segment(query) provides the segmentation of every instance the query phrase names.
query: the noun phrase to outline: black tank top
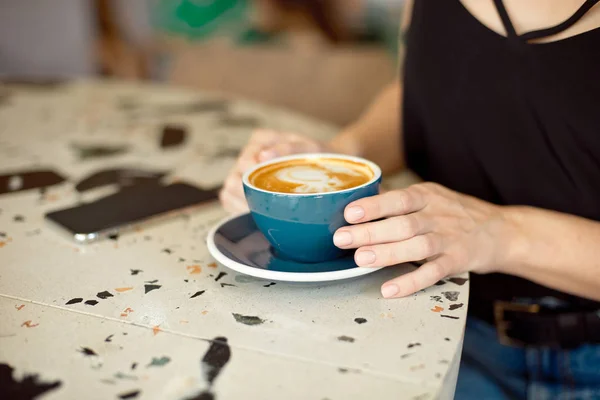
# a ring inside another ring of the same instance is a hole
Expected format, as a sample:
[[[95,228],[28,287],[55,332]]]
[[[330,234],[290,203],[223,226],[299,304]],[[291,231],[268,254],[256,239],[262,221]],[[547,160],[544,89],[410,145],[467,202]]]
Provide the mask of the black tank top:
[[[504,37],[483,25],[457,0],[416,0],[406,40],[407,50],[404,67],[403,129],[407,165],[425,180],[437,182],[454,190],[500,205],[526,205],[554,210],[600,221],[600,28],[554,42],[533,44],[526,41],[557,33],[572,25],[600,0],[587,0],[574,16],[558,26],[517,36],[501,0],[494,0],[509,37]],[[481,317],[491,319],[491,303],[495,300],[552,296],[569,302],[580,308],[600,308],[600,303],[559,292],[516,277],[500,274],[472,275],[470,309]]]

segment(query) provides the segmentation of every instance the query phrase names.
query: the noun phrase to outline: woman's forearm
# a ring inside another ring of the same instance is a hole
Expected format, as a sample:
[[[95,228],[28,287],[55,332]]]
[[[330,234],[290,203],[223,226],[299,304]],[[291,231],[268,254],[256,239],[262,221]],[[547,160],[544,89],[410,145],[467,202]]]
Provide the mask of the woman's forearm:
[[[510,248],[510,254],[500,272],[516,275],[556,289],[600,301],[600,223],[571,215],[529,207],[508,207],[506,211],[507,220],[515,228]]]
[[[400,124],[401,100],[401,87],[399,81],[395,81],[384,89],[356,122],[345,129],[330,142],[330,146],[337,152],[360,156],[376,162],[384,172],[396,171],[404,166],[402,143],[402,136]]]

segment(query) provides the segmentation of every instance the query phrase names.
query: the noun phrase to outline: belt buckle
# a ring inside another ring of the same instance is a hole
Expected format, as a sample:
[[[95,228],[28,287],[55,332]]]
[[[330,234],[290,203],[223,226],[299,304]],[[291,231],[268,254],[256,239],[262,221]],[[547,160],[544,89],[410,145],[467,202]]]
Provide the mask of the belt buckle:
[[[501,301],[496,301],[494,304],[494,315],[499,342],[504,345],[515,347],[522,347],[526,344],[507,335],[507,333],[511,323],[504,319],[506,311],[513,312],[517,312],[535,314],[539,312],[541,308],[539,304],[525,304]]]

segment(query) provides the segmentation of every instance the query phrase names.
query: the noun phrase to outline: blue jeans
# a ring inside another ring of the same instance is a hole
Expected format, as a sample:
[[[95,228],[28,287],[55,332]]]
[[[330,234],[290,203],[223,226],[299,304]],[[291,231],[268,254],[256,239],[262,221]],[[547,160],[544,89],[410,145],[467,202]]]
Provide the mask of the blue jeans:
[[[577,400],[582,399],[600,399],[600,345],[584,345],[572,350],[565,350],[545,348],[516,348],[503,345],[498,342],[495,328],[489,324],[477,319],[469,318],[465,334],[464,346],[455,397],[456,400],[469,399],[499,400],[520,399],[542,400],[551,399]]]

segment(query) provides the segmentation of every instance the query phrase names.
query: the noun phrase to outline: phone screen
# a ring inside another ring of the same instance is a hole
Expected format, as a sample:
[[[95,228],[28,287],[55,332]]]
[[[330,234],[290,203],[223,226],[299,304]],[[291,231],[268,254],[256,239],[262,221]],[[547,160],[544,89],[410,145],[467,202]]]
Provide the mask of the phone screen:
[[[71,208],[48,213],[46,218],[64,228],[74,235],[75,240],[82,242],[92,241],[106,235],[114,234],[135,223],[139,223],[164,214],[218,199],[218,189],[205,190],[183,183],[177,183],[166,186],[143,185],[126,188],[115,194],[100,199],[94,202]]]

